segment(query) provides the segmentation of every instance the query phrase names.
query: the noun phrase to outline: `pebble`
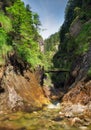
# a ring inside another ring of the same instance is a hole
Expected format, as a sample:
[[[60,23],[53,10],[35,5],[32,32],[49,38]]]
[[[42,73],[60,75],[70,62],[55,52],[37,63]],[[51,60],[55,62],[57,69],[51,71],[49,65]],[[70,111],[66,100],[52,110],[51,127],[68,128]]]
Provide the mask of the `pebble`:
[[[64,113],[60,112],[59,111],[59,116],[62,117],[66,116],[65,115]]]
[[[80,130],[87,130],[89,129],[85,126],[81,126],[80,128],[79,126]]]
[[[35,114],[37,114],[37,112],[35,111],[32,112]]]

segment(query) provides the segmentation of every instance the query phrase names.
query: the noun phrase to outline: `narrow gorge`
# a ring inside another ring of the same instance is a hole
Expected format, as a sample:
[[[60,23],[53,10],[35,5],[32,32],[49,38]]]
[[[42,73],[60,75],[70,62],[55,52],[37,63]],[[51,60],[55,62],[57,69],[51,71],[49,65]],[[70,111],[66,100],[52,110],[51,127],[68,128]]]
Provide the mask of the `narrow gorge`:
[[[44,40],[43,39],[39,32],[41,24],[38,14],[32,11],[30,5],[25,5],[23,1],[19,0],[0,0],[0,130],[91,130],[91,0],[68,0],[66,5],[64,21],[59,31],[53,34],[48,38]]]

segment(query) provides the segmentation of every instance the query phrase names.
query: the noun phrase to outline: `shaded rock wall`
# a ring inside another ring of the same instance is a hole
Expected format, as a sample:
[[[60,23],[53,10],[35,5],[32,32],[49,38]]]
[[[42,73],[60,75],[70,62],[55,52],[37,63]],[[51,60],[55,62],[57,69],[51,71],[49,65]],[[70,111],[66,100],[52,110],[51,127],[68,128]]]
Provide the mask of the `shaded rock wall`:
[[[88,71],[90,70],[91,64],[91,46],[90,44],[89,49],[84,55],[78,57],[73,64],[72,69],[70,75],[70,77],[66,84],[65,88],[67,91],[65,92],[67,92],[63,98],[63,102],[69,102],[69,101],[75,104],[80,103],[84,105],[89,104],[89,103],[91,100],[91,77],[88,76]]]
[[[85,79],[86,77],[87,79],[87,75],[89,70],[91,66],[91,47],[89,47],[88,53],[87,51],[84,55],[80,56],[76,59],[75,60],[72,66],[71,73],[70,71],[70,76],[65,86],[66,89],[70,87],[74,87],[76,84],[78,82]]]

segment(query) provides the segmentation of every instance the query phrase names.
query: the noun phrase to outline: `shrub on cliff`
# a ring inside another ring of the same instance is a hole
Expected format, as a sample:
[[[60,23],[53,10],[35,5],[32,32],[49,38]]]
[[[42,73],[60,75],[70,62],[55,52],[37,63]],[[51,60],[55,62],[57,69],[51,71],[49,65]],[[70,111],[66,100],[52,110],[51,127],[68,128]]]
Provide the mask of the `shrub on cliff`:
[[[5,64],[5,59],[7,55],[7,51],[8,52],[12,50],[12,48],[9,44],[9,36],[8,35],[9,31],[13,30],[12,29],[12,25],[10,19],[1,12],[0,15],[0,21],[1,25],[0,30],[0,65]]]

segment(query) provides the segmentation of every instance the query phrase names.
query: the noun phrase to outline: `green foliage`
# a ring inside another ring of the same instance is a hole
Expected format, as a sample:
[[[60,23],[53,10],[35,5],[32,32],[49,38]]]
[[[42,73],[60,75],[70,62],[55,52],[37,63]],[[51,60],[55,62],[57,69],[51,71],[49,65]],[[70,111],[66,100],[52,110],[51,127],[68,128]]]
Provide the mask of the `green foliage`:
[[[52,60],[55,53],[57,52],[59,43],[60,42],[59,39],[59,32],[55,32],[57,33],[51,35],[49,38],[44,41],[45,42],[44,47],[44,63],[45,67],[44,65],[46,71],[47,70],[53,69],[53,64]],[[47,76],[47,80],[45,81],[45,85],[50,86],[51,84],[51,78],[52,74],[50,73],[48,73]]]
[[[75,7],[74,12],[75,16],[79,16],[80,12],[81,12],[81,8],[77,7]]]
[[[83,54],[84,53],[88,50],[90,44],[91,36],[91,22],[84,24],[79,35],[77,36],[75,42],[76,40],[77,49],[76,47],[76,52],[75,53],[79,55]]]
[[[26,10],[25,12],[26,8],[25,9],[24,4],[25,3],[21,2],[21,0],[17,0],[14,4],[14,5],[8,8],[7,9],[7,10],[9,14],[10,16],[11,14],[12,19],[12,23],[14,30],[18,33],[20,33],[20,28],[22,23],[24,23],[24,21],[27,22],[25,21],[27,17],[25,17],[26,15]]]
[[[41,64],[41,59],[39,50],[34,48],[34,45],[33,48],[29,48],[27,45],[29,44],[22,44],[24,45],[18,44],[17,44],[16,48],[17,46],[17,52],[20,57],[24,59],[21,60],[25,60],[23,61],[27,62],[32,66],[30,67],[38,66],[36,65]]]
[[[8,32],[12,30],[12,27],[11,20],[1,12],[0,13],[0,21],[1,25],[6,32]]]
[[[48,51],[54,51],[55,52],[59,43],[59,32],[58,32],[54,34],[53,34],[47,39],[45,41],[45,46],[44,49],[45,47],[45,52]]]
[[[8,13],[8,15],[11,19],[12,20],[13,32],[14,34],[12,40],[12,45],[17,52],[17,55],[18,53],[19,57],[21,57],[23,61],[28,62],[31,66],[32,67],[39,65],[37,64],[42,64],[41,51],[40,53],[38,42],[38,38],[40,37],[38,33],[38,28],[40,25],[39,17],[37,13],[33,13],[31,10],[30,6],[28,5],[25,7],[24,3],[20,0],[15,0],[15,1],[12,6],[11,6],[6,9]]]
[[[39,26],[41,25],[38,14],[32,12],[30,6],[28,5],[25,6],[24,4],[25,3],[20,0],[4,0],[0,3],[2,4],[1,8],[2,12],[0,14],[0,50],[0,62],[4,63],[3,60],[4,58],[4,61],[7,56],[7,52],[12,50],[13,49],[16,53],[22,60],[23,61],[28,63],[32,66],[31,67],[37,66],[38,64],[42,65],[44,64],[43,59],[44,55],[40,52],[40,49],[38,41],[40,37],[39,32],[38,34]]]
[[[39,15],[36,13],[34,13],[33,16],[33,23],[37,29],[38,29],[38,28],[41,24],[41,23],[39,19]]]
[[[62,69],[62,68],[66,69],[71,70],[73,64],[75,59],[80,56],[81,56],[88,51],[91,41],[91,20],[90,22],[91,16],[91,0],[80,0],[82,1],[76,0],[69,0],[65,11],[65,19],[63,24],[60,30],[60,44],[57,53],[55,54],[53,58],[53,62],[54,68],[57,68]],[[53,83],[54,81],[55,86],[60,86],[62,85],[68,80],[69,74],[62,73],[64,74],[60,74],[52,75]],[[75,30],[74,24],[76,24],[77,19],[82,25],[81,30],[80,30],[78,35],[74,36],[71,35],[70,28],[73,25],[74,32]],[[91,71],[90,69],[88,73],[90,73],[91,75]],[[56,84],[57,83],[59,84]]]
[[[5,59],[7,55],[7,51],[8,52],[12,50],[12,47],[9,45],[8,40],[8,33],[11,29],[12,31],[12,27],[10,19],[8,17],[1,13],[0,16],[1,26],[3,27],[0,27],[0,65],[5,64]]]
[[[69,32],[69,28],[72,22],[76,16],[75,15],[74,10],[76,7],[81,8],[82,6],[82,0],[68,0],[68,1],[65,11],[65,19],[63,24],[60,30],[60,40],[61,42],[65,42],[65,34]]]
[[[87,75],[90,79],[91,77],[91,67],[90,67],[87,73]]]
[[[49,69],[52,68],[53,64],[52,62],[53,52],[49,51],[50,52],[46,52],[44,56],[44,61],[45,69]]]
[[[52,62],[53,56],[57,51],[59,43],[59,32],[55,32],[57,33],[51,35],[48,39],[45,40],[44,48],[45,60],[45,66],[48,70],[48,68],[52,68],[53,67],[53,63]]]

